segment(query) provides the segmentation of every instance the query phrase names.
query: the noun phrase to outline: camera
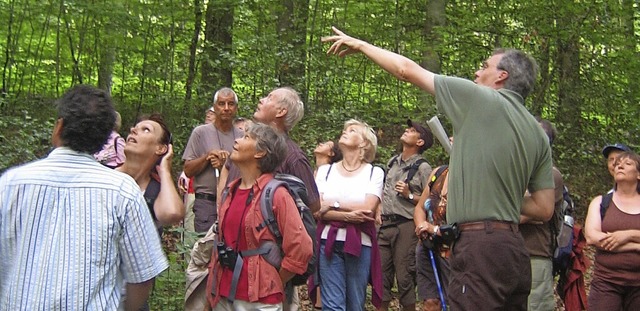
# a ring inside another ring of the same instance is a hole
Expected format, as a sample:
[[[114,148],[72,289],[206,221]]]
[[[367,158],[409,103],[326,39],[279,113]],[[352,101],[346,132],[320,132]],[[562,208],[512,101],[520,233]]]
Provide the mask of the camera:
[[[230,247],[225,245],[224,242],[219,242],[217,245],[218,256],[218,260],[221,265],[232,270],[234,270],[237,259],[238,253]]]
[[[444,244],[451,245],[459,236],[459,231],[456,223],[453,224],[447,224],[440,226],[440,232],[443,243]]]

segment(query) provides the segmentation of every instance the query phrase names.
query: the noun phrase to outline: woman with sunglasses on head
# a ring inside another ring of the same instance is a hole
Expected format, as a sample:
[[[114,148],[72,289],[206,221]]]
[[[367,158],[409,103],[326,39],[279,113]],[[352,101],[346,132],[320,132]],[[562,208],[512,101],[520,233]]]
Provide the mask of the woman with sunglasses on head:
[[[601,206],[603,198],[609,195],[595,197],[590,204],[585,223],[585,236],[587,243],[596,247],[595,266],[588,300],[589,310],[640,310],[640,156],[631,152],[623,152],[616,158],[614,166],[614,176],[615,182],[614,191],[603,210]]]
[[[150,211],[160,231],[162,226],[176,224],[183,219],[185,212],[182,200],[177,191],[171,175],[171,162],[173,155],[173,148],[171,142],[171,135],[165,122],[160,114],[153,114],[139,118],[138,122],[131,128],[126,140],[125,150],[126,158],[124,164],[116,169],[133,177],[145,195]]]

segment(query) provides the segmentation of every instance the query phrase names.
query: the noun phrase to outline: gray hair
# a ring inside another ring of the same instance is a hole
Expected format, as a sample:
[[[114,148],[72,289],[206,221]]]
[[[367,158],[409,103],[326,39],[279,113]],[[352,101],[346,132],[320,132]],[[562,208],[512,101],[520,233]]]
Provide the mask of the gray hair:
[[[226,95],[233,94],[234,98],[234,103],[238,104],[238,98],[236,93],[231,88],[227,87],[223,87],[217,91],[216,92],[213,97],[213,102],[214,104],[217,103],[218,97],[220,95]]]
[[[537,75],[538,69],[536,61],[530,56],[520,50],[512,49],[495,49],[493,55],[504,54],[497,66],[497,69],[507,71],[509,75],[505,81],[504,88],[511,90],[521,95],[525,99],[530,94],[533,89]]]
[[[265,152],[265,156],[258,160],[259,168],[262,173],[273,173],[279,165],[284,161],[287,151],[287,144],[284,136],[271,127],[262,123],[255,123],[246,129],[246,134],[250,137],[256,140],[256,152]]]
[[[279,99],[279,106],[287,109],[287,113],[285,117],[284,122],[285,131],[289,131],[303,118],[304,114],[304,104],[301,99],[297,91],[290,87],[281,87],[280,89],[286,91],[284,96]]]

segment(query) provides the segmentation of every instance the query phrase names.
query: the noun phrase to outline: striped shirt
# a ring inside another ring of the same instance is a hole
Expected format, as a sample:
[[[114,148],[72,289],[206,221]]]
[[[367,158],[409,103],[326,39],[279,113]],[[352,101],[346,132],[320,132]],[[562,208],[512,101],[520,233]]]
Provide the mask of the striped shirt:
[[[47,158],[7,171],[0,179],[0,277],[0,310],[117,310],[120,303],[123,283],[139,283],[152,279],[168,267],[154,224],[138,185],[127,175],[105,167],[94,160],[91,155],[76,152],[68,148],[61,147],[52,151]]]

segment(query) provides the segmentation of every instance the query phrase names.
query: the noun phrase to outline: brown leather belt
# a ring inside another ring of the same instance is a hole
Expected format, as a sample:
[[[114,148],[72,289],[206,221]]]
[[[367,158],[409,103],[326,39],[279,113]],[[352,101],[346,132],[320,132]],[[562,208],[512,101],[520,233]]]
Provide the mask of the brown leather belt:
[[[201,199],[209,201],[211,201],[215,202],[216,200],[216,196],[211,194],[203,193],[196,193],[195,196],[196,199]]]
[[[472,222],[462,223],[458,224],[459,231],[479,231],[483,230],[488,231],[499,230],[503,230],[517,232],[519,231],[518,224],[512,222],[492,220],[487,220],[485,221]]]

